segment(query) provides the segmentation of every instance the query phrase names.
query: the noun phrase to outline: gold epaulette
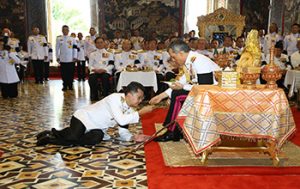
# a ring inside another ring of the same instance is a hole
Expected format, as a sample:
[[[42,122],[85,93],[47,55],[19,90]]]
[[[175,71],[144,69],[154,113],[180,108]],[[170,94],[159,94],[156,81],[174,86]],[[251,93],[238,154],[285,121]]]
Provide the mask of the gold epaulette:
[[[116,49],[114,53],[116,54],[119,54],[123,52],[122,50],[118,49],[117,50]]]
[[[136,51],[138,53],[144,53],[148,51],[141,49]]]
[[[114,53],[114,49],[112,49],[108,48],[107,50],[106,48],[107,52],[112,53]]]
[[[135,50],[132,50],[131,53],[137,55],[139,53]]]

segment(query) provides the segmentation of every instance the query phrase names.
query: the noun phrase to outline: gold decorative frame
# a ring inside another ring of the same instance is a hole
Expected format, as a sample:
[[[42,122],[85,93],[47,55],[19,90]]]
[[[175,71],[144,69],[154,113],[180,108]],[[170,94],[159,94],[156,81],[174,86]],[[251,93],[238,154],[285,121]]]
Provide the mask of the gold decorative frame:
[[[232,35],[231,31],[226,30],[226,26],[231,26],[235,27],[236,38],[242,34],[245,24],[245,16],[240,15],[232,12],[224,8],[219,8],[212,13],[205,16],[202,16],[198,17],[198,20],[197,25],[199,30],[199,34],[201,37],[205,37],[207,40],[211,40],[208,38],[211,36],[206,36],[205,33],[205,29],[209,27],[210,26],[220,26],[220,25],[225,27],[225,31]]]

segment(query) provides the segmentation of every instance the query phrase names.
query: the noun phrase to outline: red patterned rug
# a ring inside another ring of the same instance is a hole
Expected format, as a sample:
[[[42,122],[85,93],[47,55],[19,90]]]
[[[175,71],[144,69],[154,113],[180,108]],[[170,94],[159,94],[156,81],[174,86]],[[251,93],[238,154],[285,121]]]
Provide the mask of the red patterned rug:
[[[280,189],[293,188],[299,188],[298,184],[300,180],[300,167],[245,167],[177,167],[175,168],[166,166],[159,146],[155,141],[145,146],[146,161],[148,181],[149,188],[157,189],[162,188],[204,188],[208,189],[213,188],[220,188],[224,189],[235,188],[245,189],[259,187],[263,187]],[[155,133],[154,123],[160,123],[164,121],[167,109],[162,109],[158,109],[147,115],[143,116],[142,122],[144,133],[149,135]],[[296,109],[292,109],[297,127],[300,127],[300,113]],[[300,134],[299,128],[291,141],[300,147]]]

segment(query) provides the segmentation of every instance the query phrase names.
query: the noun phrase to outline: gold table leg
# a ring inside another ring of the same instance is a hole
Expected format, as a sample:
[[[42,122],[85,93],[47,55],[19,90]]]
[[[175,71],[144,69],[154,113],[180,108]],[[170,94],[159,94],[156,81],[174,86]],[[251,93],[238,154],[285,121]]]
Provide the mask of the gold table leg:
[[[202,165],[206,165],[207,161],[206,163],[208,157],[208,153],[206,149],[203,153],[202,151],[201,160]]]
[[[278,157],[278,154],[276,148],[276,143],[275,141],[271,141],[267,143],[267,153],[269,153],[272,159],[273,163],[274,166],[278,166],[280,161]]]
[[[220,146],[212,147],[202,152],[201,157],[201,161],[202,165],[206,165],[209,154],[210,154],[217,151],[229,152],[229,151],[233,152],[240,151],[250,151],[262,153],[267,153],[271,156],[273,164],[273,166],[278,166],[280,161],[278,155],[278,153],[276,149],[276,142],[274,141],[262,142],[264,141],[259,141],[259,145],[256,147],[236,147]],[[263,144],[264,142],[264,146]]]

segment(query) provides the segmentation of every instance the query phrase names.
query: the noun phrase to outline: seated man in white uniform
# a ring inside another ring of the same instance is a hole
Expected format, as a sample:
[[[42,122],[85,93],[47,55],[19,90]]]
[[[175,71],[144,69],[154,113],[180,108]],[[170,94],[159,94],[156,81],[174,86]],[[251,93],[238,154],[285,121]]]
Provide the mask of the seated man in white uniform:
[[[99,100],[99,87],[98,78],[102,79],[101,80],[102,90],[102,94],[105,98],[109,93],[111,88],[110,79],[111,76],[113,71],[114,65],[114,61],[113,54],[109,52],[105,49],[105,40],[100,37],[95,38],[95,42],[97,50],[91,53],[89,59],[89,63],[88,67],[90,72],[88,81],[90,88],[90,96],[92,101],[96,101]]]
[[[115,74],[117,78],[117,82],[118,81],[120,74],[128,65],[135,65],[140,64],[139,58],[137,53],[136,52],[132,50],[132,44],[130,40],[126,39],[122,42],[122,50],[120,53],[116,53],[115,56],[115,67],[116,71]]]
[[[191,50],[185,42],[181,40],[177,40],[172,42],[168,47],[168,51],[172,60],[174,61],[179,69],[178,80],[168,89],[162,93],[152,98],[149,103],[152,104],[156,104],[160,102],[166,98],[170,98],[171,100],[167,115],[163,124],[165,126],[170,124],[172,125],[168,127],[168,131],[164,134],[156,138],[155,141],[159,142],[174,141],[180,141],[180,134],[175,124],[171,124],[174,120],[179,112],[175,111],[180,109],[183,102],[194,84],[205,85],[214,84],[214,71],[220,70],[219,66],[209,58],[203,55]]]
[[[110,139],[110,136],[106,132],[108,128],[118,125],[119,129],[120,140],[124,141],[139,140],[140,135],[134,136],[128,131],[128,125],[131,124],[138,123],[141,115],[152,111],[153,107],[151,106],[146,106],[137,111],[135,109],[142,101],[144,97],[144,88],[140,83],[132,82],[125,88],[125,93],[114,93],[110,95],[98,102],[76,111],[73,115],[70,122],[70,126],[59,131],[54,128],[50,131],[43,131],[37,135],[37,146],[40,146],[48,144],[67,145],[94,145],[104,140]]]
[[[300,38],[297,42],[297,45],[296,45],[298,49],[297,51],[292,54],[290,60],[291,58],[291,63],[293,67],[294,68],[295,68],[299,67],[300,63]]]

